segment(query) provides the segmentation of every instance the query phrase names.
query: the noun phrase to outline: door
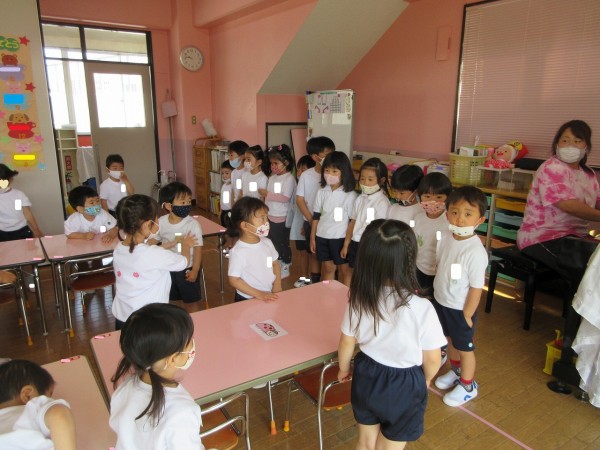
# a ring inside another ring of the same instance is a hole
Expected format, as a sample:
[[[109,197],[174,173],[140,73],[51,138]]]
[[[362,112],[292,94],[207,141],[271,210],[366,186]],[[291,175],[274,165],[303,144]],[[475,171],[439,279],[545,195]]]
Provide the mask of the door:
[[[105,165],[106,156],[110,154],[119,154],[124,158],[126,172],[137,194],[151,195],[153,184],[157,182],[157,159],[150,77],[150,67],[144,65],[122,64],[98,62],[85,62],[85,71],[89,105],[91,136],[98,160],[101,182],[108,177]]]

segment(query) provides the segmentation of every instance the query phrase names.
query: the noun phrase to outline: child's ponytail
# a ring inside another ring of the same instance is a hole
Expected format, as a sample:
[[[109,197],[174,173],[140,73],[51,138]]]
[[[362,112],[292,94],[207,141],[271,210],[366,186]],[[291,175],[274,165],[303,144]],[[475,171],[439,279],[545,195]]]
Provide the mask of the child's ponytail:
[[[117,222],[117,226],[119,230],[124,232],[128,236],[132,236],[139,230],[143,223],[149,220],[155,220],[158,215],[160,209],[158,203],[152,198],[148,196],[140,194],[135,194],[121,199],[118,203],[116,208]],[[132,253],[136,244],[132,238],[128,249]],[[119,232],[119,240],[123,239]]]

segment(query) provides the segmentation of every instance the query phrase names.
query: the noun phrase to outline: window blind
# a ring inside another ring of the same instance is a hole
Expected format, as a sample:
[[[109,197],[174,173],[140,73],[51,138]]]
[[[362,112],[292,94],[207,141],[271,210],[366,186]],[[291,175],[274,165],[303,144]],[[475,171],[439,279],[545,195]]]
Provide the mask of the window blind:
[[[600,166],[600,42],[600,0],[498,0],[465,7],[454,143],[454,148],[477,143],[498,146],[512,140],[519,140],[529,148],[528,157],[547,159],[551,154],[552,140],[559,126],[571,119],[581,119],[591,125],[593,150],[588,159],[588,165]]]

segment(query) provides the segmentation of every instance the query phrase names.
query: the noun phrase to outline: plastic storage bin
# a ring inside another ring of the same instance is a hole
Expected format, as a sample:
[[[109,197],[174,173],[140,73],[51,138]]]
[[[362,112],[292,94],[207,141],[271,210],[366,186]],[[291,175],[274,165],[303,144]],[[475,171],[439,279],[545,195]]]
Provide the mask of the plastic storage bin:
[[[494,225],[492,230],[493,234],[493,235],[512,240],[516,240],[517,236],[517,230],[505,228],[497,225]]]
[[[500,212],[495,212],[494,219],[498,222],[511,225],[520,227],[523,221],[523,217],[521,216],[513,215]]]
[[[477,185],[482,180],[483,172],[478,169],[478,166],[482,165],[488,157],[484,156],[464,156],[453,153],[449,153],[450,165],[450,180],[454,183],[469,185]]]
[[[514,201],[498,198],[496,201],[496,208],[507,210],[515,212],[524,213],[525,209],[526,203],[522,201]]]

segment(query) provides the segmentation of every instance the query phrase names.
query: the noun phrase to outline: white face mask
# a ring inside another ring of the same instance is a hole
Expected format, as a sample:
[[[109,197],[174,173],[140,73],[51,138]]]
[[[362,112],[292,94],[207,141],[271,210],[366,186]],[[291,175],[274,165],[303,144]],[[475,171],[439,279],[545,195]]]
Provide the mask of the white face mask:
[[[118,180],[119,179],[121,178],[121,171],[115,171],[111,170],[110,172],[109,170],[109,176]]]
[[[586,148],[582,149],[572,146],[565,147],[557,147],[556,152],[557,158],[566,163],[572,163],[579,162],[585,156]]]
[[[186,370],[190,368],[194,361],[195,357],[195,341],[192,341],[192,347],[190,351],[188,352],[181,352],[181,354],[187,354],[188,358],[185,364],[181,366],[173,366],[181,370]]]
[[[252,163],[248,161],[244,162],[244,167],[247,171],[251,171],[253,168]]]
[[[340,183],[340,177],[336,175],[324,174],[324,178],[326,182],[326,184],[332,186]]]
[[[475,226],[470,226],[460,227],[455,225],[449,224],[449,229],[454,235],[462,237],[470,236],[474,234],[475,230]]]
[[[371,186],[366,186],[361,184],[360,187],[362,192],[367,195],[370,195],[379,191],[380,190],[380,186],[376,184],[377,185]]]

